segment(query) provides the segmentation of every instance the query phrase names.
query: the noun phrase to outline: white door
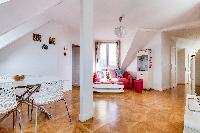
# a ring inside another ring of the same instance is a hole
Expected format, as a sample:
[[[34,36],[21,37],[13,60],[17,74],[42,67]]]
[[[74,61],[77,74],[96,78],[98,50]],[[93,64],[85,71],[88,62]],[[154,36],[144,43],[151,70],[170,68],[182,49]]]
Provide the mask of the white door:
[[[190,73],[191,80],[191,94],[194,95],[195,93],[195,57],[194,55],[190,61],[191,65],[190,64],[191,74]]]
[[[171,88],[173,88],[177,86],[177,51],[175,46],[172,46],[171,49]]]
[[[72,63],[73,61],[72,66],[72,84],[75,86],[80,86],[80,47],[76,46],[73,46],[72,49]]]
[[[185,83],[190,84],[191,82],[190,73],[191,75],[191,71],[190,67],[191,69],[190,64],[190,56],[191,55],[187,54],[187,59],[185,63],[186,63],[186,76],[185,74],[186,78],[185,77],[186,81]]]

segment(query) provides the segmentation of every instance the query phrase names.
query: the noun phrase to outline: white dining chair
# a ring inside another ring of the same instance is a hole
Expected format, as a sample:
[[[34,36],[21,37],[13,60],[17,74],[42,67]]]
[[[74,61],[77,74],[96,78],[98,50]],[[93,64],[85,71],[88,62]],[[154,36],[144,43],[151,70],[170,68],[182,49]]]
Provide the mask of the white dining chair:
[[[9,74],[7,75],[2,75],[1,74],[0,79],[6,80],[10,80],[14,78],[15,77]]]
[[[20,133],[22,133],[21,118],[21,113],[17,106],[17,104],[15,90],[14,84],[11,82],[7,82],[3,83],[0,83],[0,114],[7,114],[13,112],[13,117],[16,110],[19,114],[19,123]],[[13,128],[14,126],[14,116],[13,118]]]
[[[64,100],[63,85],[63,81],[59,80],[60,81],[56,81],[46,82],[42,83],[40,88],[38,92],[34,93],[30,98],[32,100],[32,104],[36,104],[38,106],[43,106],[51,103],[60,101],[64,101],[65,107],[66,107],[70,123],[71,121],[71,116],[70,116],[68,107],[65,98]],[[38,110],[36,106],[35,125],[35,132],[37,133],[37,110]],[[33,109],[31,111],[31,116],[32,118],[32,113]]]

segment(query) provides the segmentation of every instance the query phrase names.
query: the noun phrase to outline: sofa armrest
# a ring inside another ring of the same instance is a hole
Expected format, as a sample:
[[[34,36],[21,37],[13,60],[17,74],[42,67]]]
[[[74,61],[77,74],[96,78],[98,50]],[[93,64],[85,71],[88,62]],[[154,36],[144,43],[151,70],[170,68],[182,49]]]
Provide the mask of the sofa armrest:
[[[128,77],[129,83],[129,87],[132,88],[133,88],[132,84],[133,80],[133,78],[130,74]]]
[[[134,78],[130,75],[128,75],[128,79],[131,80]]]

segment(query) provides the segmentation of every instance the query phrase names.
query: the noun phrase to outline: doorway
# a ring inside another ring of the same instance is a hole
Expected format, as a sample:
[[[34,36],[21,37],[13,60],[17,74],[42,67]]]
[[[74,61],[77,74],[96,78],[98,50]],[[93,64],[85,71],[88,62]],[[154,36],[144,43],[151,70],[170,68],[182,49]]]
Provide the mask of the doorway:
[[[72,85],[75,86],[80,86],[80,46],[76,45],[73,44],[72,47]]]
[[[171,48],[171,88],[174,88],[178,86],[176,85],[182,85],[189,84],[191,83],[191,79],[190,74],[191,74],[190,65],[190,55],[186,50],[185,48],[182,48],[174,46],[172,47]]]

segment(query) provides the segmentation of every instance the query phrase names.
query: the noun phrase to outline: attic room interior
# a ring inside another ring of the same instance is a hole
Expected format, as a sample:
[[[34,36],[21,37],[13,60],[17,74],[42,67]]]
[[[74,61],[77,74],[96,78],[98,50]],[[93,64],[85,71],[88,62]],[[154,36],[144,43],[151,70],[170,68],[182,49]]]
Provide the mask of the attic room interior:
[[[93,0],[0,0],[0,118],[0,133],[122,133],[200,133],[200,11],[200,0]]]

